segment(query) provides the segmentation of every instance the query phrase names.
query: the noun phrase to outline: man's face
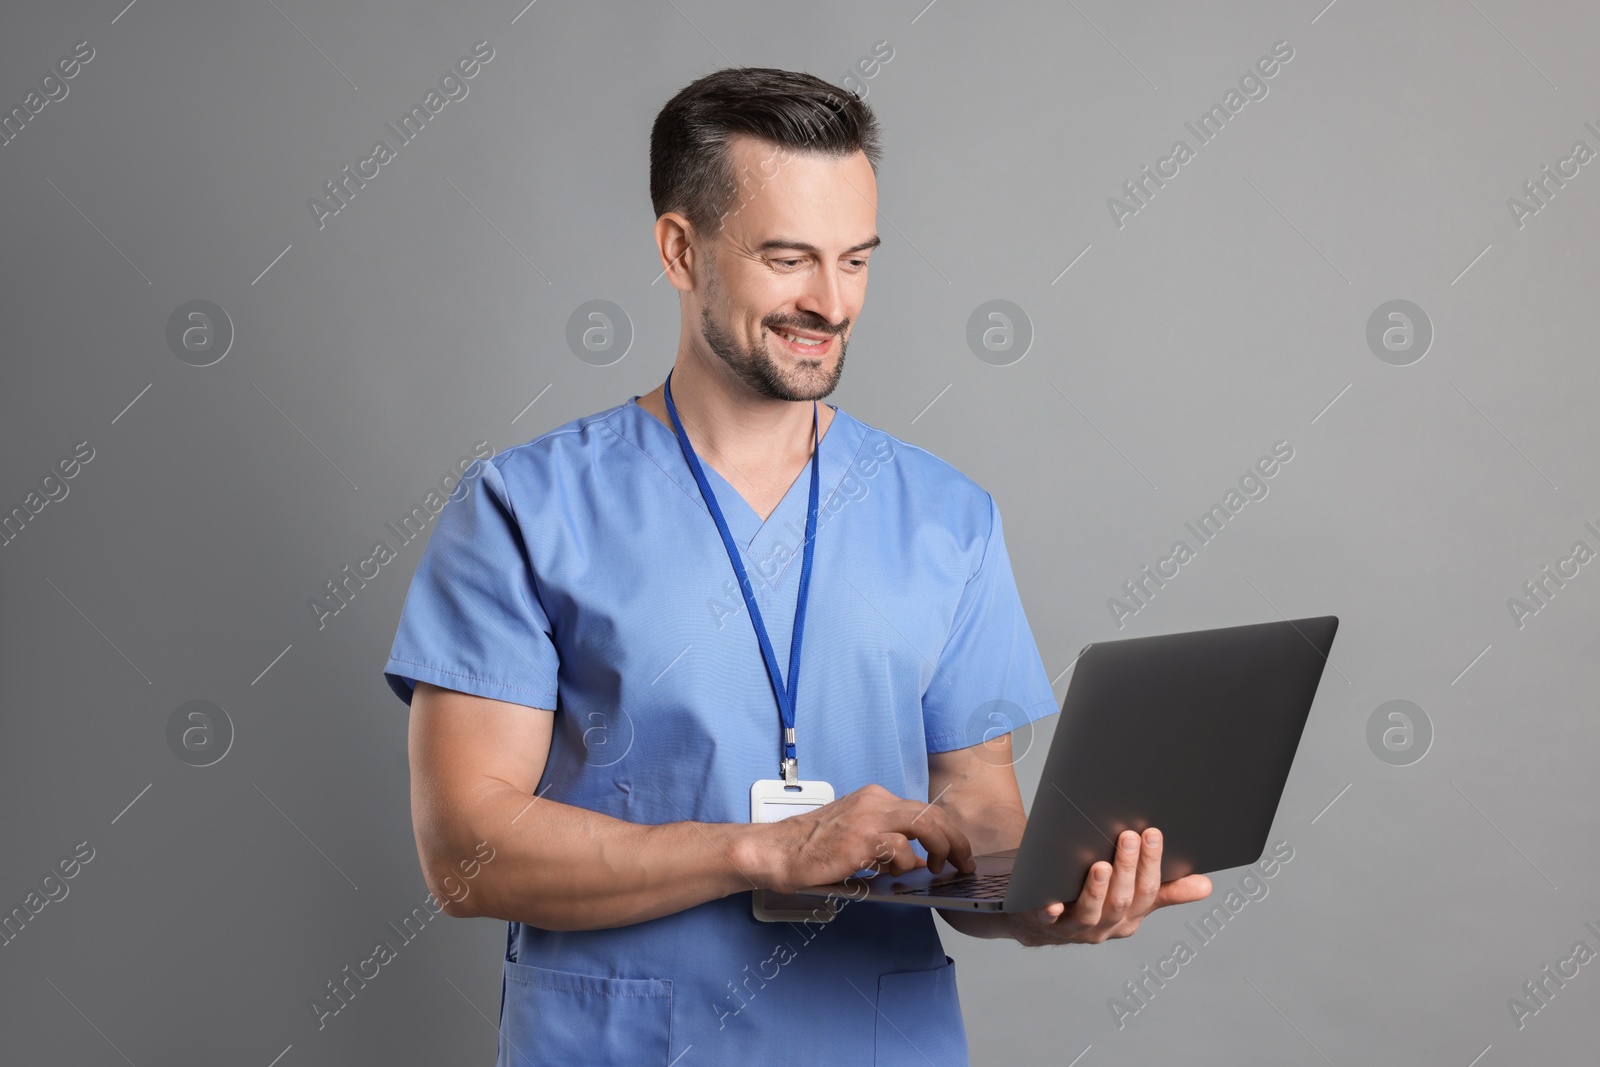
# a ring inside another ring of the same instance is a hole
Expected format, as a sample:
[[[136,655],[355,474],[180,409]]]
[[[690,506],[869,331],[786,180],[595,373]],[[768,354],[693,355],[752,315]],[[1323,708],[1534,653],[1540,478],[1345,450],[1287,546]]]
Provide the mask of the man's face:
[[[849,330],[864,303],[869,252],[875,246],[876,182],[870,163],[861,152],[837,160],[788,150],[747,137],[737,137],[728,147],[739,192],[724,215],[722,233],[702,255],[696,290],[704,342],[711,353],[758,395],[789,401],[807,401],[829,396],[841,377]]]

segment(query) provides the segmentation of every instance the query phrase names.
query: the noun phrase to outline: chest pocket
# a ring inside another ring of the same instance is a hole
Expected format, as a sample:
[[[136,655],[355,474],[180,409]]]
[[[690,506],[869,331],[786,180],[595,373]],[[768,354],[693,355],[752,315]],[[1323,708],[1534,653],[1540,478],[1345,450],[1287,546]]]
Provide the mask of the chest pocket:
[[[667,1067],[672,1005],[672,981],[661,979],[608,978],[547,969],[507,960],[504,964],[505,987],[497,1067]]]

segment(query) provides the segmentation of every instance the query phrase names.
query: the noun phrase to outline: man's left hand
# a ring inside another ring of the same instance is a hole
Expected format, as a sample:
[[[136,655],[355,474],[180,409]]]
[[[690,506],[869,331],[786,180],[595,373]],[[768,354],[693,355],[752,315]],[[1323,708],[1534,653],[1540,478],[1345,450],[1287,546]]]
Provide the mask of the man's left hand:
[[[1089,870],[1081,893],[1073,903],[1054,902],[1042,908],[1005,915],[1009,923],[1008,935],[1025,946],[1077,943],[1094,945],[1112,938],[1123,938],[1134,934],[1143,918],[1159,907],[1201,900],[1212,892],[1212,883],[1205,875],[1193,874],[1164,883],[1159,882],[1162,841],[1160,831],[1152,826],[1141,835],[1129,829],[1119,835],[1115,863],[1097,862]]]

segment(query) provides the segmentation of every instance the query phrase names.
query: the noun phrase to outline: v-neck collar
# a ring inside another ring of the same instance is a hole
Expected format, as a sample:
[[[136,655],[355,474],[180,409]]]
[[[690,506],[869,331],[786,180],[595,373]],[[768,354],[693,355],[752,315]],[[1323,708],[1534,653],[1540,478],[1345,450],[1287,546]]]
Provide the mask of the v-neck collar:
[[[730,482],[702,459],[702,468],[724,514],[731,534],[745,552],[751,553],[756,542],[791,521],[803,532],[809,495],[809,465],[801,469],[781,500],[764,521]],[[644,453],[701,508],[709,513],[674,432],[640,404],[636,395],[616,409],[616,415],[606,421],[618,433]],[[819,511],[825,508],[858,454],[866,435],[866,426],[834,406],[834,416],[816,448],[819,467]]]

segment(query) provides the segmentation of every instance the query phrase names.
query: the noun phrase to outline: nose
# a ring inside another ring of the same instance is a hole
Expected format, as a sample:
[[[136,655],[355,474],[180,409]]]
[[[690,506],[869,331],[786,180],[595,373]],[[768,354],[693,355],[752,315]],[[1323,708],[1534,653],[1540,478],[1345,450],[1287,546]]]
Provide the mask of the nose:
[[[845,291],[837,269],[826,268],[816,272],[808,282],[797,304],[798,309],[820,317],[831,326],[836,326],[844,321],[847,315]]]

